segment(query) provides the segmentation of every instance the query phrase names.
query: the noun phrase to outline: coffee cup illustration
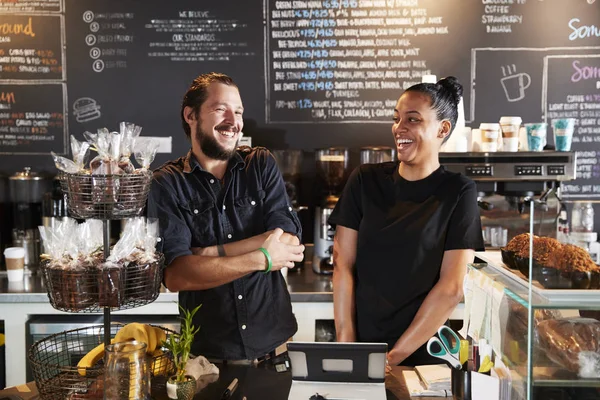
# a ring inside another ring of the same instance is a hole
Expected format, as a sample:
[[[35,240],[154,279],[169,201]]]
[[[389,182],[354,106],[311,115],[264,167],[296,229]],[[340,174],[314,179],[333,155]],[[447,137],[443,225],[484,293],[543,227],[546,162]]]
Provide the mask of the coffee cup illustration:
[[[502,67],[503,78],[500,81],[504,90],[506,97],[509,102],[515,102],[525,98],[525,90],[531,85],[531,78],[529,74],[523,72],[519,73],[516,73],[516,67],[514,64],[510,66]]]

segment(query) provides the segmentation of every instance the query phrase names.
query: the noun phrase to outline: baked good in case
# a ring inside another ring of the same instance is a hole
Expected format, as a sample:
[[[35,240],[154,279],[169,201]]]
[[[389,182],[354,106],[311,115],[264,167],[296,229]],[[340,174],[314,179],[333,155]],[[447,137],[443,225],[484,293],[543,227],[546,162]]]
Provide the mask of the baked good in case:
[[[537,326],[536,332],[539,346],[549,359],[568,370],[575,373],[579,373],[579,353],[583,351],[599,352],[600,346],[600,322],[594,319],[580,318],[572,319],[558,319],[541,321]]]

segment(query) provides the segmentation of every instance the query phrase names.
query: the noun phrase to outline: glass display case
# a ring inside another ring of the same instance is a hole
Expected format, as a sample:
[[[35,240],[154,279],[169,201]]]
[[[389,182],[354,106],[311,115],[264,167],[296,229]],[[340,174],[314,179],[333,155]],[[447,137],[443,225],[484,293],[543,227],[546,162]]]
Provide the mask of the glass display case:
[[[476,263],[470,264],[465,286],[465,324],[461,333],[468,336],[475,344],[482,338],[492,345],[496,360],[505,365],[512,378],[511,396],[502,398],[555,400],[600,399],[600,268],[597,263],[597,235],[593,229],[593,208],[598,205],[593,202],[578,202],[562,201],[563,210],[570,210],[566,216],[564,211],[556,215],[556,234],[539,235],[534,220],[541,217],[534,202],[529,203],[530,231],[508,239],[506,246],[489,251],[476,253]]]

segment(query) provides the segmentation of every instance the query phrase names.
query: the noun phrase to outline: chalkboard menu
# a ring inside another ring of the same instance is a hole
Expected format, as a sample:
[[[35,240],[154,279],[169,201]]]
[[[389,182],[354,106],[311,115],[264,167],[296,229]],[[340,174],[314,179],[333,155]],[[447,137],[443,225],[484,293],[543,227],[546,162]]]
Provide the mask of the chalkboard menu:
[[[544,102],[545,112],[548,122],[558,118],[574,118],[576,122],[572,148],[577,152],[577,180],[563,185],[563,190],[566,197],[577,199],[600,199],[600,54],[595,55],[573,55],[549,56],[545,58],[544,78],[545,96]]]
[[[567,196],[597,196],[600,191],[600,152],[598,111],[600,35],[600,0],[242,0],[220,1],[174,0],[0,0],[0,129],[0,170],[11,172],[28,164],[37,168],[53,170],[48,151],[68,152],[68,134],[81,138],[82,133],[104,127],[115,130],[121,120],[141,125],[145,136],[172,137],[172,154],[160,154],[155,165],[185,153],[189,147],[179,119],[180,99],[194,77],[204,72],[217,71],[231,75],[239,85],[245,108],[245,135],[253,138],[253,144],[276,148],[297,148],[309,151],[322,147],[345,146],[355,150],[368,145],[393,145],[390,129],[393,107],[402,91],[428,74],[457,76],[463,84],[466,125],[476,127],[482,122],[497,122],[503,115],[519,115],[526,122],[550,122],[561,113],[576,111],[577,125],[573,146],[579,153],[578,179],[564,191]],[[578,65],[586,79],[573,82],[574,65]],[[29,159],[18,155],[37,154]]]

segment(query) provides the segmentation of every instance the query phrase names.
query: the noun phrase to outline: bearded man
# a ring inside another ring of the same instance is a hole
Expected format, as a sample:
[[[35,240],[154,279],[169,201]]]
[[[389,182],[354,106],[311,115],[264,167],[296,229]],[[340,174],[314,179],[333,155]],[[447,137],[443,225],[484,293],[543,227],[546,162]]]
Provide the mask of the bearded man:
[[[148,216],[158,218],[160,229],[160,246],[165,256],[164,284],[169,290],[179,292],[179,303],[184,309],[191,310],[202,304],[194,319],[194,325],[201,327],[192,346],[192,354],[204,356],[215,362],[256,364],[276,357],[275,351],[298,331],[286,284],[280,270],[302,260],[304,248],[299,241],[301,226],[286,194],[285,186],[275,160],[268,150],[259,147],[253,148],[237,146],[243,127],[243,106],[238,87],[229,76],[218,73],[207,73],[196,78],[184,96],[181,108],[182,125],[192,147],[186,156],[166,163],[155,171],[148,203]]]

